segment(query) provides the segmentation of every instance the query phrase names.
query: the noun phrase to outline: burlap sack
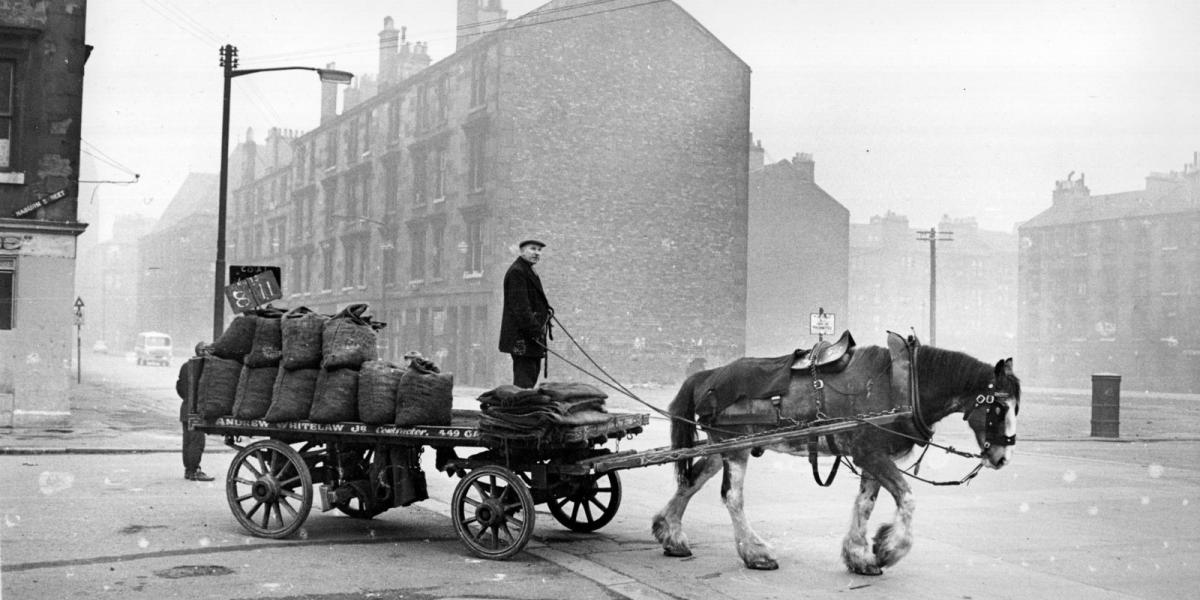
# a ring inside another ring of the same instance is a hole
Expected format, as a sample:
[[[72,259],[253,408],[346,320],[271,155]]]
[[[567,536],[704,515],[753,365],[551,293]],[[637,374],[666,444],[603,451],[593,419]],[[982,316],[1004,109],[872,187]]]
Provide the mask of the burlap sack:
[[[370,424],[394,424],[397,392],[404,370],[389,362],[381,360],[366,361],[359,372],[358,391],[358,417],[362,422]]]
[[[266,414],[271,405],[275,381],[279,370],[278,366],[262,367],[243,366],[241,373],[232,412],[234,417],[245,419],[260,419]]]
[[[303,369],[291,370],[280,368],[275,381],[272,398],[271,405],[263,419],[270,422],[307,420],[315,393],[316,383],[320,369]]]
[[[204,360],[204,364],[200,376],[198,405],[200,413],[206,420],[231,414],[235,399],[242,366],[239,361],[213,356],[206,356]]]
[[[290,370],[316,368],[320,366],[322,355],[322,340],[324,327],[329,317],[315,313],[306,307],[298,307],[285,313],[281,319],[281,340],[282,350],[280,366]]]
[[[313,422],[322,423],[353,422],[358,420],[357,399],[358,371],[349,368],[330,370],[322,369],[316,383],[316,390],[308,419]]]
[[[322,369],[331,370],[347,368],[357,370],[364,362],[377,359],[376,336],[375,328],[382,324],[372,324],[369,318],[362,316],[367,308],[367,304],[354,304],[344,309],[325,324],[322,336],[322,344],[323,354],[321,363]]]
[[[212,345],[212,353],[217,357],[234,360],[241,362],[252,349],[258,317],[251,313],[244,313],[234,318],[228,327]]]
[[[451,421],[453,398],[453,373],[424,373],[411,368],[404,372],[397,389],[396,412],[395,424],[403,426],[420,425],[449,425]]]
[[[266,309],[258,313],[250,352],[243,358],[243,364],[250,367],[274,367],[280,364],[282,353],[282,343],[281,320],[283,312],[276,309]]]

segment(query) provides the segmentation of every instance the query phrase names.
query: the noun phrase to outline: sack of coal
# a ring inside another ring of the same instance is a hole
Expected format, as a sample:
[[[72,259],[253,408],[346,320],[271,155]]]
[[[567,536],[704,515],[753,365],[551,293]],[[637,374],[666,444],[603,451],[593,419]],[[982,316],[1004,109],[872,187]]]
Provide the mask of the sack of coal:
[[[404,370],[398,366],[382,359],[364,362],[359,372],[358,389],[358,417],[362,422],[370,424],[394,424],[397,392]]]
[[[298,421],[307,419],[311,408],[315,392],[317,379],[321,369],[302,369],[290,370],[281,368],[278,372],[274,386],[271,405],[263,419],[269,422]]]
[[[358,370],[348,369],[322,369],[318,376],[315,393],[308,419],[313,422],[324,423],[352,422],[358,420],[357,402]]]
[[[424,425],[451,425],[453,397],[453,373],[432,373],[410,368],[404,372],[397,388],[395,424],[401,426]]]
[[[198,403],[200,414],[207,419],[230,415],[234,404],[239,380],[242,368],[240,361],[213,356],[206,356],[204,360],[198,390],[199,394]]]
[[[278,366],[262,367],[251,367],[247,365],[242,368],[232,412],[234,417],[244,419],[261,419],[269,410],[272,400],[275,381],[279,370]]]
[[[283,312],[277,309],[265,309],[258,312],[250,352],[243,358],[243,364],[250,367],[277,367],[280,363],[282,355],[282,338],[281,325]]]
[[[242,362],[246,355],[251,351],[258,319],[257,315],[250,313],[243,313],[234,318],[218,339],[213,342],[211,349],[213,355],[222,358]]]
[[[322,339],[324,326],[330,317],[313,312],[306,307],[298,307],[285,313],[280,320],[281,334],[281,367],[290,370],[316,368],[320,366],[322,355]]]
[[[370,319],[362,314],[367,310],[367,304],[354,304],[345,308],[326,323],[322,335],[322,368],[329,370],[348,368],[358,370],[364,362],[378,358],[376,343],[376,328],[383,325],[378,323],[372,323]]]

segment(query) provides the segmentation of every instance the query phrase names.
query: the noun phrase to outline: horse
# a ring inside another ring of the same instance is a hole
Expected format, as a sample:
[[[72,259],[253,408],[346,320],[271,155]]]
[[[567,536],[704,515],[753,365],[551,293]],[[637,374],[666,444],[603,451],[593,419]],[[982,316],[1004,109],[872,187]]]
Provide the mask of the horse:
[[[915,505],[913,494],[896,462],[910,453],[916,444],[927,445],[933,435],[930,426],[955,413],[964,413],[980,449],[980,464],[996,470],[1008,464],[1016,433],[1016,415],[1019,410],[1020,381],[1013,371],[1011,358],[1000,360],[993,366],[961,352],[920,345],[910,337],[911,365],[897,359],[899,335],[892,332],[888,349],[873,346],[853,348],[849,371],[856,360],[873,361],[883,370],[873,379],[877,393],[884,379],[892,383],[887,389],[911,408],[912,417],[877,426],[862,425],[834,436],[821,451],[847,457],[860,474],[859,491],[853,505],[851,524],[842,544],[841,559],[852,573],[877,576],[907,555],[913,543],[911,526]],[[748,569],[776,570],[779,566],[770,546],[752,529],[743,509],[743,485],[750,454],[762,455],[758,447],[680,460],[675,463],[676,492],[652,521],[652,532],[667,556],[684,557],[692,555],[681,521],[689,501],[723,466],[721,494],[734,526],[736,549]],[[822,377],[818,371],[792,370],[785,381],[787,394],[769,403],[780,419],[773,424],[717,425],[705,426],[710,443],[776,428],[780,422],[805,423],[831,409],[821,405],[824,395],[814,396],[814,380]],[[670,406],[672,448],[685,448],[695,446],[697,407],[712,397],[717,374],[731,365],[698,372],[686,378]],[[869,545],[867,526],[881,486],[893,497],[897,508],[892,522],[881,525]],[[774,444],[764,449],[791,454],[806,453],[807,439]],[[727,405],[731,411],[746,410],[750,399],[743,395]],[[816,448],[810,456],[816,477]]]

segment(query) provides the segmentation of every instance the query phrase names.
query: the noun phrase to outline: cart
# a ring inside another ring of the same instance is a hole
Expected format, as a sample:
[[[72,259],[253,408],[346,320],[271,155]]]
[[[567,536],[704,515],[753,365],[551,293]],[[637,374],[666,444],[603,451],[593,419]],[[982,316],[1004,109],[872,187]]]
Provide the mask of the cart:
[[[436,451],[436,469],[461,477],[451,497],[451,516],[457,535],[472,555],[503,561],[521,552],[533,535],[536,505],[544,503],[558,522],[574,532],[594,532],[614,519],[623,496],[618,470],[669,463],[678,460],[842,432],[869,424],[881,425],[911,416],[903,411],[857,419],[817,422],[690,448],[615,452],[605,444],[641,433],[650,420],[648,414],[616,413],[605,423],[556,428],[537,442],[486,441],[478,426],[479,411],[453,410],[451,425],[412,427],[355,423],[271,422],[224,417],[206,420],[193,412],[189,417],[190,429],[224,437],[227,445],[237,449],[225,479],[227,503],[238,522],[253,535],[270,538],[288,538],[301,527],[319,496],[321,511],[337,510],[353,518],[370,519],[393,507],[405,506],[427,498],[419,457],[426,448]],[[480,450],[471,456],[458,457],[457,448]],[[263,438],[243,446],[242,438]]]

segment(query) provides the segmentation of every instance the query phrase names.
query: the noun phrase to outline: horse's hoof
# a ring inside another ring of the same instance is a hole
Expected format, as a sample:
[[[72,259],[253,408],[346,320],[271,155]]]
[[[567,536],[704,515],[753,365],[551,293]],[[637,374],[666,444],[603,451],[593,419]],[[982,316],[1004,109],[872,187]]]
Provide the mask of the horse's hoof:
[[[751,569],[758,570],[777,570],[779,567],[778,563],[774,559],[766,558],[746,562],[746,566]]]
[[[873,576],[878,576],[882,575],[882,569],[873,565],[861,565],[859,566],[850,567],[850,571],[858,575]]]
[[[687,548],[664,548],[664,555],[670,557],[678,557],[680,558],[692,556],[692,552]]]

